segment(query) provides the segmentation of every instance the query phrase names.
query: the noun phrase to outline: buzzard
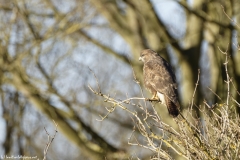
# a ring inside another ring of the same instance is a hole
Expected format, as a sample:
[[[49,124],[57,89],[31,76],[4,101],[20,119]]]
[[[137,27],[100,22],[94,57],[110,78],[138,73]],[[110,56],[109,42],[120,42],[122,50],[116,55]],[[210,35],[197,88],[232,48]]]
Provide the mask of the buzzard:
[[[175,117],[179,115],[180,106],[178,98],[177,85],[175,75],[169,63],[156,52],[150,49],[146,49],[141,52],[139,59],[141,61],[144,63],[143,71],[144,79],[144,84],[147,90],[149,90],[153,95],[153,96],[150,100],[160,100],[162,104],[166,105],[168,110],[169,114]]]

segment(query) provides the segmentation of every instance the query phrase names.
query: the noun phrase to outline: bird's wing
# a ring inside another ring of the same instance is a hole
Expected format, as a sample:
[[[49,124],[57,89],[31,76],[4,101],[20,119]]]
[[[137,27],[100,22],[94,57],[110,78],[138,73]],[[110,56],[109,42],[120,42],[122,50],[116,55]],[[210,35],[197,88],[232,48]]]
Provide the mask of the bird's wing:
[[[179,104],[178,100],[177,87],[175,76],[169,64],[160,63],[157,61],[149,61],[144,65],[146,78],[148,81],[156,91],[161,93],[168,97],[172,102],[178,106]],[[166,66],[167,65],[169,66]]]

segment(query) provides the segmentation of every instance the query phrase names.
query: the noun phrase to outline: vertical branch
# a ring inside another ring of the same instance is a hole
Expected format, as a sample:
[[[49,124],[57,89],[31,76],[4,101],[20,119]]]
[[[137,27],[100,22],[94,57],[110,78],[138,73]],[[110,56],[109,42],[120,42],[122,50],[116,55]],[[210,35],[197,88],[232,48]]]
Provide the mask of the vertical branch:
[[[218,46],[218,48],[222,54],[223,53],[225,56],[225,61],[224,63],[226,75],[227,76],[227,80],[224,81],[227,83],[227,94],[226,107],[227,108],[223,109],[222,115],[223,113],[222,118],[222,126],[221,139],[225,131],[227,126],[225,125],[229,124],[228,111],[229,104],[230,92],[230,84],[231,80],[228,73],[228,67],[227,69],[228,59],[228,55],[227,53],[229,45],[228,43],[226,51],[224,53]]]
[[[193,94],[191,103],[191,107],[190,108],[192,112],[193,103],[196,91],[198,84],[199,86],[199,81],[200,69],[198,69],[198,76],[197,81],[195,85],[195,88]]]
[[[58,131],[57,130],[58,125],[53,119],[53,121],[55,125],[55,132],[53,136],[50,136],[50,135],[47,131],[45,127],[44,126],[45,131],[48,136],[48,141],[44,150],[44,156],[43,160],[46,160],[48,150],[54,139]]]
[[[228,109],[230,94],[230,84],[231,80],[229,75],[228,72],[227,63],[228,65],[228,54],[227,53],[229,44],[228,43],[226,51],[224,53],[218,46],[218,48],[222,54],[223,53],[225,56],[225,62],[223,63],[225,67],[226,77],[227,75],[227,80],[225,81],[227,84],[227,102],[226,100],[227,106],[226,105],[227,108],[225,109]]]

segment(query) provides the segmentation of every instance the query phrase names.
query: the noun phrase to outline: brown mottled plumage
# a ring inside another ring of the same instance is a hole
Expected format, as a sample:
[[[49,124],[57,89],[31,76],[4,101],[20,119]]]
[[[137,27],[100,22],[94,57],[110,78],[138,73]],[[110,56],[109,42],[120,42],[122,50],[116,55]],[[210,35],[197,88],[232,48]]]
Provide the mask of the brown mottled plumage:
[[[175,117],[179,115],[180,106],[178,98],[177,87],[177,85],[175,75],[169,63],[154,51],[150,49],[146,49],[141,52],[141,54],[139,60],[143,61],[144,65],[143,69],[144,79],[144,84],[145,86],[153,95],[152,99],[158,99],[162,102],[161,103],[167,106],[169,114]]]

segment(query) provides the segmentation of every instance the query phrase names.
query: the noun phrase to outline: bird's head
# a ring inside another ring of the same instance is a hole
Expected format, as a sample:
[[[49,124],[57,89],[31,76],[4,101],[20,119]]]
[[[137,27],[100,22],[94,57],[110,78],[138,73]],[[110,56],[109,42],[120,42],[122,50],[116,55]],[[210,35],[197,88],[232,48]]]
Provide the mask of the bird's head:
[[[143,50],[140,54],[139,61],[146,62],[152,58],[159,55],[158,54],[158,53],[150,49],[147,49]]]

